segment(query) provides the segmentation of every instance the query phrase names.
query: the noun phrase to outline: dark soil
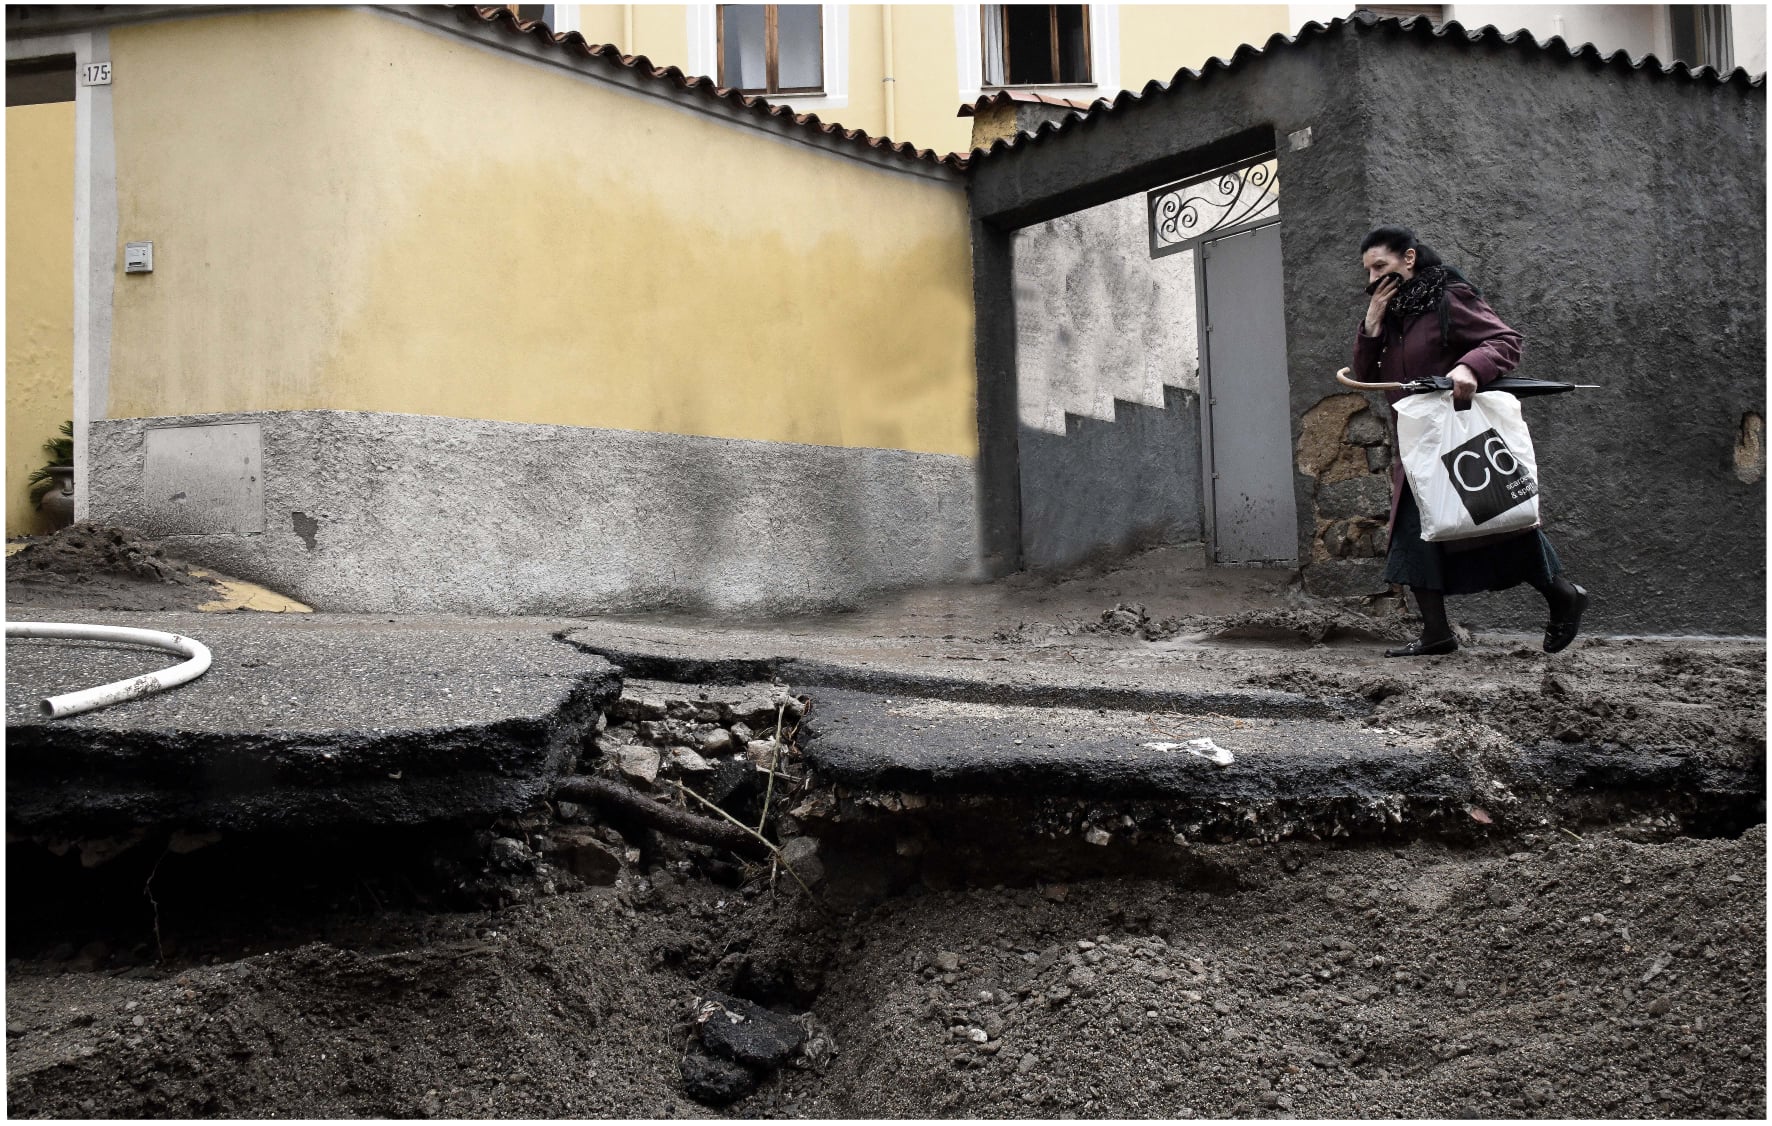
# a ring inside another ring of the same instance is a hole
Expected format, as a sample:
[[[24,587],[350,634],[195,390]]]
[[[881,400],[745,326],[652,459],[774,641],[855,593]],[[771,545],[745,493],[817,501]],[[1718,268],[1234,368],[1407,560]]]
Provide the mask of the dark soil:
[[[1717,839],[1673,836],[1675,821],[1647,813],[1579,837],[1561,828],[1478,842],[1194,844],[1184,865],[1058,886],[1036,884],[1023,859],[1021,885],[913,890],[849,917],[813,909],[787,879],[636,829],[592,887],[540,870],[488,871],[450,886],[477,901],[519,900],[501,908],[460,909],[370,871],[385,859],[376,842],[291,840],[230,865],[227,840],[187,853],[144,842],[87,872],[70,849],[58,874],[41,843],[18,842],[53,879],[8,880],[7,1109],[17,1117],[1324,1117],[1765,1117],[1765,826],[1688,826]],[[1551,659],[1523,641],[1486,636],[1453,656],[1403,666],[1339,641],[1396,631],[1392,620],[1295,604],[1275,612],[1269,576],[1207,573],[1189,584],[1155,573],[936,593],[847,623],[847,637],[903,649],[962,657],[1058,666],[1094,659],[1129,677],[1167,668],[1206,670],[1209,680],[1374,702],[1368,722],[1477,748],[1568,743],[1698,751],[1700,760],[1764,769],[1766,674],[1763,644],[1588,639]],[[701,998],[716,990],[794,1015],[828,1049],[798,1057],[729,1108],[706,1108],[684,1097],[682,1066]],[[88,607],[113,556],[134,593],[204,591],[131,570],[125,542],[87,550],[26,588],[9,560],[8,601],[41,606],[59,581]],[[83,908],[44,892],[88,879],[105,882]],[[1016,840],[971,841],[1015,869]],[[794,642],[815,653],[839,644],[810,628]],[[501,836],[487,854],[522,860],[527,847]]]
[[[396,909],[316,916],[305,940],[279,947],[244,920],[239,933],[268,950],[210,954],[189,935],[164,968],[84,945],[85,933],[16,948],[7,973],[8,1097],[19,1117],[278,1116],[572,1117],[576,1116],[1041,1117],[1762,1117],[1766,1106],[1764,826],[1737,839],[1635,843],[1616,833],[1579,840],[1562,833],[1478,848],[1207,845],[1210,887],[1164,878],[910,894],[848,919],[823,917],[788,890],[733,889],[684,873],[682,860],[623,870],[615,885],[544,897],[503,910],[432,914]],[[747,994],[822,1030],[836,1054],[782,1069],[724,1113],[685,1101],[680,1072],[695,999],[711,989]],[[161,929],[176,936],[182,921],[162,906]]]
[[[195,610],[219,597],[219,589],[213,581],[191,574],[191,565],[168,554],[162,546],[134,529],[81,522],[34,540],[6,558],[6,602],[13,607],[70,608],[155,611]]]
[[[1440,735],[1469,735],[1480,728],[1521,744],[1555,741],[1592,745],[1611,744],[1642,749],[1677,748],[1698,750],[1722,767],[1763,766],[1766,745],[1765,706],[1767,678],[1764,647],[1754,645],[1697,647],[1666,642],[1590,639],[1582,647],[1553,657],[1521,645],[1480,663],[1453,657],[1431,666],[1380,669],[1320,660],[1300,661],[1281,654],[1241,678],[1240,683],[1322,697],[1361,696],[1378,704],[1369,725]]]
[[[1080,633],[1117,633],[1153,642],[1181,638],[1198,641],[1244,642],[1273,646],[1405,640],[1415,634],[1402,614],[1369,614],[1298,594],[1296,601],[1315,605],[1271,607],[1219,615],[1192,615],[1153,620],[1143,604],[1120,602],[1101,614],[1099,621],[1081,624],[1077,629]]]

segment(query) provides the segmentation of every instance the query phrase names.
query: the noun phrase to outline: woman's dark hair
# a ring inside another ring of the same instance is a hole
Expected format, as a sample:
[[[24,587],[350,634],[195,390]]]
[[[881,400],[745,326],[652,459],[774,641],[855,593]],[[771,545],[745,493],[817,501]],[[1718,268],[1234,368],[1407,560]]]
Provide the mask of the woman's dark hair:
[[[1461,283],[1481,298],[1481,291],[1455,267],[1445,264],[1433,249],[1420,241],[1411,229],[1399,226],[1380,226],[1370,231],[1360,243],[1361,256],[1375,246],[1382,246],[1400,257],[1412,249],[1416,252],[1416,270],[1431,267],[1443,267],[1449,283]],[[1449,342],[1450,318],[1448,298],[1443,292],[1437,309],[1443,344]]]
[[[1412,249],[1417,253],[1417,268],[1443,265],[1441,258],[1432,248],[1420,242],[1414,232],[1408,228],[1397,226],[1381,226],[1368,233],[1359,246],[1362,255],[1374,246],[1384,246],[1400,257]]]

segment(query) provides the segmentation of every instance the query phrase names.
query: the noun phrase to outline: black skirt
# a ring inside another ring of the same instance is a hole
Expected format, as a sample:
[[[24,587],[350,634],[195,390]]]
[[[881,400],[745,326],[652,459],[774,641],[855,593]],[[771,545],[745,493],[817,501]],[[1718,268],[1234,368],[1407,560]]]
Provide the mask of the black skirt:
[[[1538,528],[1496,542],[1463,550],[1448,549],[1448,545],[1420,539],[1420,512],[1406,480],[1401,492],[1384,575],[1385,581],[1453,595],[1505,590],[1525,582],[1536,587],[1548,586],[1563,569],[1553,546]]]

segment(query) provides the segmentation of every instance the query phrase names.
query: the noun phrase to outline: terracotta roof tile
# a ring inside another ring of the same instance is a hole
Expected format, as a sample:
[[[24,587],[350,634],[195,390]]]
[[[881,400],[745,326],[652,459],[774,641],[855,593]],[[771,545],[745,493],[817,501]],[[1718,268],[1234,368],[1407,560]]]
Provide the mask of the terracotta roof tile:
[[[1064,98],[1023,89],[1004,89],[985,95],[973,102],[964,104],[960,107],[957,116],[964,117],[974,116],[981,111],[1006,102],[1035,103],[1087,111],[1092,103]]]
[[[966,154],[940,154],[911,145],[821,121],[816,114],[797,114],[787,107],[769,103],[765,98],[718,86],[711,78],[688,75],[677,66],[657,67],[644,55],[625,55],[613,44],[592,44],[577,31],[555,34],[544,22],[536,20],[521,20],[506,6],[457,6],[458,15],[466,23],[496,24],[504,32],[532,37],[568,54],[610,67],[618,67],[647,79],[671,85],[685,97],[721,100],[756,114],[789,120],[796,126],[878,152],[909,160],[963,171],[969,162]]]
[[[1138,92],[1122,91],[1111,99],[1104,97],[1093,101],[1086,111],[1056,122],[1043,122],[1036,128],[971,151],[969,168],[982,159],[1016,151],[1106,117],[1177,92],[1214,73],[1238,71],[1254,60],[1284,48],[1295,49],[1312,41],[1339,34],[1345,26],[1353,25],[1363,33],[1388,25],[1424,41],[1460,36],[1470,42],[1494,41],[1531,50],[1562,50],[1570,61],[1579,59],[1618,69],[1634,71],[1644,70],[1686,82],[1711,81],[1718,85],[1746,89],[1763,87],[1765,75],[1753,76],[1739,66],[1724,74],[1708,66],[1692,67],[1679,61],[1664,65],[1651,53],[1635,61],[1622,49],[1605,55],[1589,42],[1574,48],[1558,35],[1539,42],[1527,29],[1505,34],[1491,24],[1470,32],[1454,19],[1436,27],[1427,16],[1380,17],[1369,11],[1357,11],[1351,18],[1336,18],[1326,25],[1313,21],[1305,24],[1296,36],[1274,34],[1262,48],[1240,45],[1228,61],[1214,56],[1199,72],[1183,67],[1166,84],[1153,79]],[[981,107],[990,99],[981,99],[973,105]]]

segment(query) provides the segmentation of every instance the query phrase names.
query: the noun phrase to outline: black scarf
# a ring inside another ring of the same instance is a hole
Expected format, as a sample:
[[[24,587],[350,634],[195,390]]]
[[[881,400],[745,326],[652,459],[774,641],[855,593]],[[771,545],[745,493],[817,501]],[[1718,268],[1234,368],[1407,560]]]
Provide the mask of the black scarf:
[[[1399,326],[1409,318],[1437,309],[1443,346],[1449,346],[1450,320],[1449,303],[1445,296],[1448,284],[1462,284],[1480,296],[1480,292],[1454,267],[1440,265],[1421,267],[1408,281],[1403,282],[1389,304],[1387,312],[1397,317]]]
[[[1446,284],[1449,279],[1447,270],[1441,266],[1426,266],[1416,271],[1410,279],[1402,283],[1389,305],[1389,311],[1404,319],[1418,315],[1438,307]]]

